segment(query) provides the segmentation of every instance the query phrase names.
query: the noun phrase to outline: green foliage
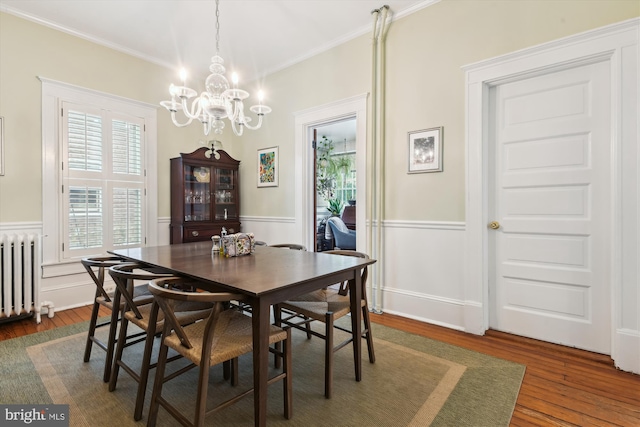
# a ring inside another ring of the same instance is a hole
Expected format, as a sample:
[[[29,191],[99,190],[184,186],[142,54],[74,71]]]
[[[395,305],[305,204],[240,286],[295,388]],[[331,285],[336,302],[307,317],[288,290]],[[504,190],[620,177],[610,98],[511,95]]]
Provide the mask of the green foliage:
[[[339,199],[330,199],[329,202],[327,209],[331,214],[332,215],[339,216],[342,210],[343,206],[343,202]]]
[[[316,174],[316,188],[317,194],[329,202],[333,199],[338,179],[341,175],[349,172],[353,166],[353,162],[350,156],[333,155],[334,148],[333,141],[328,139],[326,136],[322,136],[321,140],[317,141]]]

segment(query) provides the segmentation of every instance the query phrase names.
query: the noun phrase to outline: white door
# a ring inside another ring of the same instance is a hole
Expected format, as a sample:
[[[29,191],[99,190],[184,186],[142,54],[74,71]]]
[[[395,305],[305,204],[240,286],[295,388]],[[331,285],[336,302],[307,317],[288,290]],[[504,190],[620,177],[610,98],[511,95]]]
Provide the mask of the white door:
[[[499,228],[490,230],[490,328],[606,354],[611,354],[610,249],[610,178],[611,139],[609,73],[608,64],[602,62],[530,77],[496,86],[492,89],[490,125],[494,143],[489,150],[490,190],[489,217],[499,223]]]

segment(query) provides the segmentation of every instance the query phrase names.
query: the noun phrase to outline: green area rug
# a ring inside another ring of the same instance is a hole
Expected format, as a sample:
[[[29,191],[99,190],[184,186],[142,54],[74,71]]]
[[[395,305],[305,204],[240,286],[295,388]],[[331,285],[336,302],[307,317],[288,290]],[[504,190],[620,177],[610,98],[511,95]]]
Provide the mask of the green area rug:
[[[268,426],[461,426],[486,427],[508,426],[526,367],[521,365],[379,325],[373,324],[376,364],[369,364],[364,345],[362,382],[355,382],[351,348],[347,348],[335,353],[334,398],[328,400],[323,397],[323,341],[316,338],[309,340],[299,331],[293,331],[293,382],[294,388],[293,419],[287,420],[283,418],[282,387],[280,382],[269,386],[268,409]],[[110,394],[107,384],[101,381],[105,352],[95,347],[89,363],[82,362],[88,323],[74,325],[0,342],[0,404],[70,404],[70,426],[145,426],[152,379],[149,385],[145,415],[139,423],[133,420],[136,383],[121,369],[117,390]],[[252,387],[251,359],[249,355],[240,359],[240,385],[235,388],[222,380],[222,367],[214,368],[210,381],[211,403]],[[207,424],[225,426],[253,426],[253,397],[248,398],[209,417]],[[187,408],[195,398],[196,369],[169,383],[164,387]],[[173,426],[178,424],[161,408],[158,426]],[[131,361],[138,360],[142,351],[142,344],[124,350]]]

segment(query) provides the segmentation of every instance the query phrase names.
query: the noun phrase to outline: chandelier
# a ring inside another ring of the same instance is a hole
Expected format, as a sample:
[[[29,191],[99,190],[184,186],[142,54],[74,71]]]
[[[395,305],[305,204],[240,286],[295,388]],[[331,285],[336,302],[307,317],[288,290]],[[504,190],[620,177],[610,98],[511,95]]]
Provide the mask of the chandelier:
[[[225,74],[224,60],[219,54],[219,0],[216,0],[216,55],[211,58],[210,73],[205,82],[205,90],[198,97],[196,91],[185,85],[186,73],[184,69],[179,73],[183,84],[179,86],[171,84],[169,90],[171,97],[171,101],[163,101],[159,103],[169,111],[174,125],[181,127],[189,125],[194,119],[198,119],[204,126],[204,134],[208,136],[212,129],[215,134],[222,134],[225,124],[222,119],[228,119],[235,134],[239,136],[243,134],[244,128],[255,130],[259,129],[262,124],[263,116],[271,112],[271,108],[262,104],[263,98],[262,90],[258,94],[258,105],[251,106],[249,110],[258,116],[256,125],[249,125],[252,119],[244,114],[244,101],[250,94],[246,91],[238,88],[238,78],[236,73],[231,74],[233,86],[230,86]],[[183,112],[187,122],[180,123],[176,117],[178,110]]]

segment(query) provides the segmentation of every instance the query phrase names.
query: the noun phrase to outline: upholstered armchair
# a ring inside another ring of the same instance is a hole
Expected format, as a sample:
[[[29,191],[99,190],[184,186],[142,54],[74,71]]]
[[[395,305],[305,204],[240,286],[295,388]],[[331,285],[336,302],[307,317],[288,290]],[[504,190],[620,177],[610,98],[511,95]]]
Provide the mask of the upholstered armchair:
[[[327,223],[330,228],[332,233],[335,240],[335,247],[341,249],[352,250],[356,250],[356,231],[349,230],[341,218],[337,217],[330,217],[327,222]]]

